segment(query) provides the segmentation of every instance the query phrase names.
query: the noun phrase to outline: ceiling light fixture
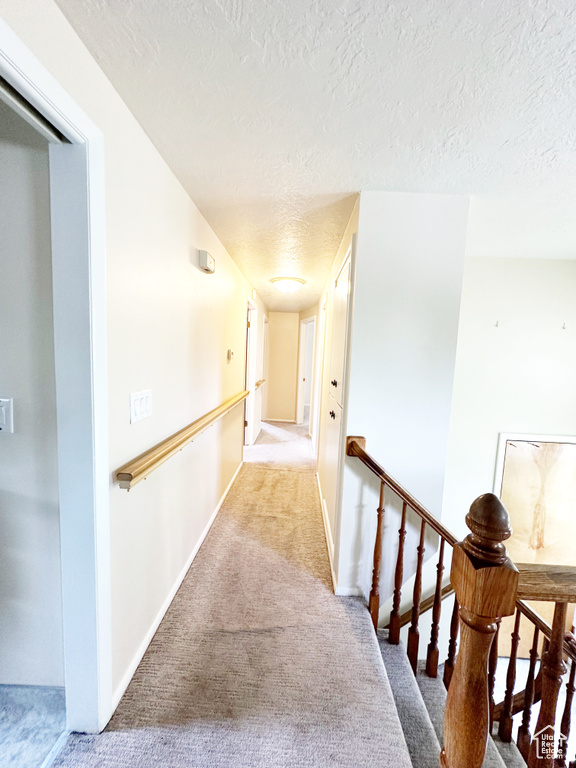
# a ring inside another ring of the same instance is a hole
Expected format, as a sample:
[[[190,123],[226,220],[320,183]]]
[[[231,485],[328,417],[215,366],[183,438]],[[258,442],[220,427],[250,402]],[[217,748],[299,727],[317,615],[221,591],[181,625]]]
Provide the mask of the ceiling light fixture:
[[[289,277],[276,277],[270,281],[281,291],[285,293],[293,293],[301,288],[305,281],[299,278]]]

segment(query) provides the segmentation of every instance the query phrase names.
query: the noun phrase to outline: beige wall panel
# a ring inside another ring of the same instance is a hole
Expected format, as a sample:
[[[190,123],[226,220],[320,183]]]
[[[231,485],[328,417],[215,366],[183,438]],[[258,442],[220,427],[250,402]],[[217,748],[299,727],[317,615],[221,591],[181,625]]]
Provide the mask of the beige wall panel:
[[[269,312],[269,366],[267,416],[268,420],[275,420],[296,421],[296,400],[299,332],[299,313]]]

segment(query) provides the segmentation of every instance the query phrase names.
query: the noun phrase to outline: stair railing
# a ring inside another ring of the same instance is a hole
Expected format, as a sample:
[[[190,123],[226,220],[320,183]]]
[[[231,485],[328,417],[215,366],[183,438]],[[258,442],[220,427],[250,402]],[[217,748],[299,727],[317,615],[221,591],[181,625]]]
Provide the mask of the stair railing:
[[[432,608],[431,634],[426,656],[426,675],[437,677],[439,656],[438,637],[442,600],[455,592],[443,678],[448,691],[444,729],[442,763],[445,768],[480,768],[493,721],[498,721],[500,736],[506,741],[511,739],[511,718],[522,711],[522,724],[519,729],[517,743],[530,768],[562,768],[567,767],[564,737],[569,735],[571,706],[576,688],[576,641],[565,642],[566,602],[576,602],[576,568],[522,565],[516,568],[507,556],[503,542],[511,533],[507,511],[494,494],[486,494],[475,501],[465,519],[472,532],[462,543],[367,453],[365,437],[347,437],[346,455],[356,457],[376,475],[381,483],[369,608],[374,627],[378,628],[383,533],[386,489],[391,490],[402,501],[402,509],[388,637],[390,643],[399,644],[401,627],[410,622],[407,652],[413,671],[418,669],[420,614]],[[417,514],[421,521],[411,609],[400,614],[403,577],[407,509]],[[501,618],[515,614],[504,702],[494,702],[494,688],[498,657],[497,637]],[[516,661],[521,614],[533,625],[533,638],[527,682],[525,690],[514,695]],[[434,595],[422,600],[422,578],[425,538],[428,526],[440,536]],[[562,713],[559,743],[554,758],[542,756],[541,732],[548,732],[555,744],[554,727],[559,690],[565,670],[564,655],[571,661],[566,686],[566,703]],[[552,628],[521,599],[549,599],[556,603]],[[451,583],[442,587],[446,544],[453,549]],[[542,704],[533,737],[530,732],[531,707],[539,700]],[[540,669],[537,674],[539,642],[544,644]],[[457,655],[459,630],[462,634],[460,651]],[[576,760],[568,767],[576,768]]]
[[[567,604],[576,602],[576,569],[572,567],[517,564],[520,574],[518,597],[517,605],[506,678],[505,700],[496,705],[492,700],[494,721],[498,722],[498,734],[503,742],[511,742],[514,715],[522,714],[516,741],[519,750],[529,767],[552,766],[563,768],[567,765],[566,747],[571,728],[571,710],[575,691],[576,663],[576,642],[574,636],[566,633]],[[522,633],[532,638],[525,689],[515,693],[517,658]],[[551,628],[523,599],[555,602],[554,617]],[[569,673],[566,677],[565,703],[561,713],[556,711],[562,680],[569,668]],[[532,706],[541,701],[538,720],[531,733]],[[527,633],[522,627],[522,618],[529,623]],[[559,725],[556,733],[555,725]]]
[[[380,589],[382,554],[382,537],[384,517],[384,501],[386,488],[390,489],[402,502],[402,512],[399,532],[399,544],[394,577],[393,603],[390,615],[388,641],[393,644],[400,643],[400,630],[406,620],[400,612],[402,593],[407,510],[411,509],[421,519],[419,543],[417,551],[417,565],[413,591],[412,607],[410,611],[410,627],[408,633],[408,655],[413,671],[417,670],[419,646],[419,619],[422,608],[427,608],[428,602],[421,603],[422,589],[422,576],[427,526],[436,532],[440,538],[440,544],[435,592],[432,600],[433,620],[427,654],[426,665],[429,676],[437,677],[439,649],[438,640],[442,599],[453,591],[442,586],[442,578],[444,571],[444,547],[446,543],[452,548],[457,542],[457,537],[438,521],[432,513],[428,510],[381,467],[365,450],[365,437],[347,437],[347,455],[359,458],[380,480],[380,502],[377,513],[377,527],[374,554],[374,564],[369,602],[369,609],[374,626],[377,630],[380,606]],[[456,649],[454,644],[453,657]]]

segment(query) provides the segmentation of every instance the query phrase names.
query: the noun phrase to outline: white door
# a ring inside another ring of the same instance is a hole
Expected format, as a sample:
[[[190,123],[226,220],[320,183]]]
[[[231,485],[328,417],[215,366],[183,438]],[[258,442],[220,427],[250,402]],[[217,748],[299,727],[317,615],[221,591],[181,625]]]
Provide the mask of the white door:
[[[313,317],[300,322],[300,329],[298,373],[297,406],[297,424],[309,426],[310,434],[312,433],[312,423],[311,419],[313,386],[315,333],[316,319]]]
[[[323,484],[324,500],[331,531],[334,535],[336,528],[336,518],[338,478],[340,459],[340,451],[342,424],[342,407],[330,396],[328,399],[329,417],[326,432],[325,475],[325,480]]]
[[[339,514],[341,479],[345,433],[344,415],[343,411],[345,374],[347,354],[351,281],[351,254],[348,255],[335,281],[332,291],[330,333],[330,337],[326,339],[327,347],[330,351],[329,368],[330,375],[328,396],[322,402],[326,412],[321,415],[325,429],[324,468],[321,482],[326,513],[333,542],[328,542],[333,566],[337,569],[337,553],[333,551],[338,547]]]
[[[255,388],[256,380],[256,359],[257,345],[256,341],[257,319],[257,309],[249,301],[247,311],[247,318],[245,364],[245,389],[250,392],[245,401],[245,418],[244,445],[252,445],[256,439],[260,426],[260,416],[257,412],[257,405],[260,401],[260,396],[257,397]]]
[[[330,394],[339,405],[343,405],[343,388],[344,380],[347,338],[348,310],[350,291],[350,270],[351,262],[349,254],[336,279],[333,292],[332,334],[331,341],[330,374]]]

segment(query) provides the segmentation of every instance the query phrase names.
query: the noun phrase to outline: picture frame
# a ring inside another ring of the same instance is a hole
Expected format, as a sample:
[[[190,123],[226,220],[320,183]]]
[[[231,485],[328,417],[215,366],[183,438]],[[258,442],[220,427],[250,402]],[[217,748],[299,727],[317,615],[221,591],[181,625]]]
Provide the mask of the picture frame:
[[[562,565],[576,565],[576,436],[509,433],[499,433],[493,490],[508,510],[513,533],[505,543],[508,555],[516,563],[530,563]],[[513,617],[503,618],[500,633],[499,655],[509,655],[514,622]],[[554,604],[530,601],[529,605],[551,626],[553,618]],[[531,640],[521,628],[519,644],[517,650],[518,658],[529,658]],[[574,621],[574,606],[569,606],[566,629],[570,629]]]
[[[494,492],[508,509],[514,533],[511,539],[513,558],[521,562],[545,562],[576,565],[576,549],[571,558],[562,544],[567,538],[558,528],[573,528],[576,534],[576,436],[506,433],[499,434],[494,482]]]

